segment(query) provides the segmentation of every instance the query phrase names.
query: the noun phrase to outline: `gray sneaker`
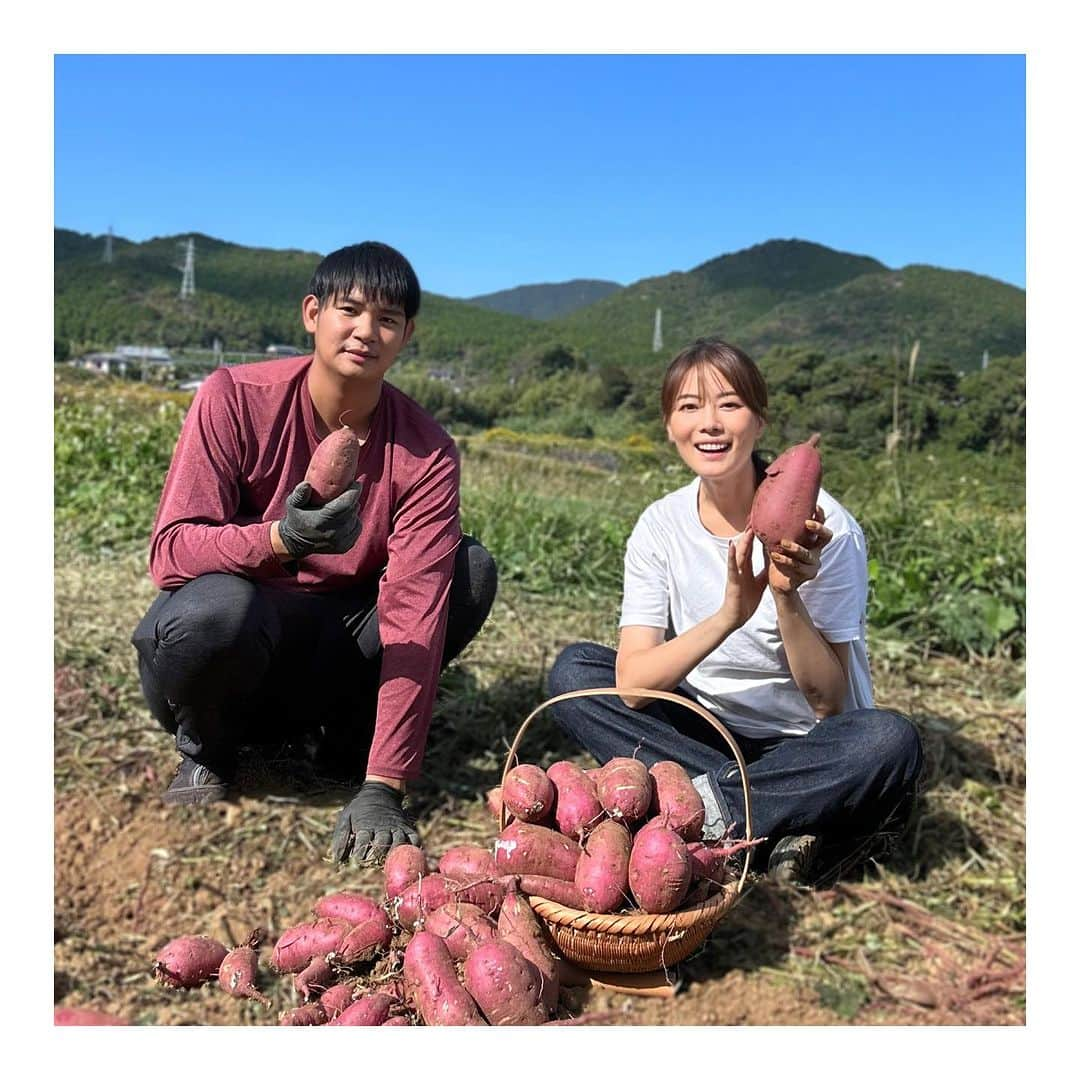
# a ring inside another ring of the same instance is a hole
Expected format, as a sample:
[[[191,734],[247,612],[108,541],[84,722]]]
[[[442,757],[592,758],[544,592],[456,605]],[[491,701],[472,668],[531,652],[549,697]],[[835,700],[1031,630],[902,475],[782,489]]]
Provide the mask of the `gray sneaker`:
[[[173,779],[163,795],[163,801],[168,805],[201,805],[226,799],[229,795],[228,782],[205,765],[196,762],[190,758],[182,756]]]
[[[779,885],[809,885],[812,879],[811,872],[820,844],[819,837],[812,835],[784,836],[778,841],[769,856],[767,874],[770,880]]]

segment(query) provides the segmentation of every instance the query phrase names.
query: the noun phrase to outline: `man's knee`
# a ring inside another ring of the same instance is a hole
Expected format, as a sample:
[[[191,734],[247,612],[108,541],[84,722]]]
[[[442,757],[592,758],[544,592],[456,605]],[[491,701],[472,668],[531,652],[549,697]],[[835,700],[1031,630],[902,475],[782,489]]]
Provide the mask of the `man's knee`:
[[[891,710],[874,708],[861,710],[848,714],[848,719],[857,735],[861,751],[868,759],[878,763],[888,763],[914,780],[921,770],[923,757],[921,739],[915,726],[906,716]]]
[[[497,591],[497,568],[494,558],[482,544],[471,536],[464,535],[456,553],[453,581],[451,588],[452,600],[455,606],[461,605],[474,611],[482,624],[490,611]]]

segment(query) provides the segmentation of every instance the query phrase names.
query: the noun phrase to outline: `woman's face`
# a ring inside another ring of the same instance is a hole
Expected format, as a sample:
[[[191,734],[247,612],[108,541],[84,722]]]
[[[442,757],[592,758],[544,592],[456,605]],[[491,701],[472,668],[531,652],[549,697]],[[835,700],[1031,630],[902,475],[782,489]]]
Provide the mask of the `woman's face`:
[[[676,395],[673,408],[666,425],[669,438],[688,467],[704,479],[720,480],[736,476],[748,465],[756,441],[765,424],[741,399],[724,377],[712,366],[688,371]]]

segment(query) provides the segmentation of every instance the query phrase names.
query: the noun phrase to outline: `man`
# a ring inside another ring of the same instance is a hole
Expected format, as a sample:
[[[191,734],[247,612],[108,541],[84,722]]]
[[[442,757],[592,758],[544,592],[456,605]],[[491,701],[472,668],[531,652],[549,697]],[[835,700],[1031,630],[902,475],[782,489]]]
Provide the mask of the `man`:
[[[413,332],[421,291],[413,269],[403,255],[384,244],[367,242],[333,252],[317,266],[302,305],[303,326],[315,337],[313,354],[216,370],[199,389],[184,423],[162,493],[150,544],[150,573],[161,591],[133,635],[144,695],[156,719],[173,734],[182,759],[164,797],[168,804],[201,804],[227,797],[239,746],[305,730],[321,740],[317,763],[323,771],[363,779],[357,794],[340,813],[331,847],[337,860],[378,861],[396,844],[419,842],[413,823],[401,806],[407,782],[420,774],[439,672],[474,637],[495,599],[496,573],[489,553],[459,530],[459,459],[451,437],[411,399],[383,380]],[[346,420],[361,442],[355,484],[323,506],[314,505],[304,474],[318,442]]]

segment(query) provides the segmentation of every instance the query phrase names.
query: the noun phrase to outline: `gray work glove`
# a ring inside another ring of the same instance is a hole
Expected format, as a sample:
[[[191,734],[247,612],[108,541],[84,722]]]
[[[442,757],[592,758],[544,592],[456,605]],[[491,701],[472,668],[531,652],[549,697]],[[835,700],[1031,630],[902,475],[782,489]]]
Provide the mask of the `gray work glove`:
[[[402,806],[403,794],[388,785],[378,781],[366,780],[351,802],[340,811],[331,844],[331,853],[336,862],[344,862],[351,856],[355,863],[380,863],[392,847],[402,844],[420,845],[420,841],[413,822],[405,813]]]
[[[361,525],[357,510],[362,484],[357,480],[343,493],[322,506],[308,507],[312,486],[305,480],[297,485],[286,499],[286,512],[278,527],[281,540],[294,560],[313,554],[341,554],[347,552],[355,543],[361,532]]]

